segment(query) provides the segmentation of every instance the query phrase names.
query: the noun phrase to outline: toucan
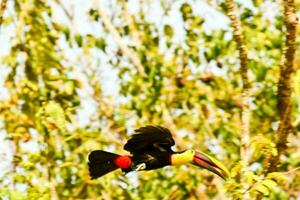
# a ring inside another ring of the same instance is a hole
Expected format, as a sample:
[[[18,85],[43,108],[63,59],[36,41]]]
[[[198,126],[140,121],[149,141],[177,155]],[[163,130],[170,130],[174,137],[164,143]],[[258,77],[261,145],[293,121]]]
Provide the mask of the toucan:
[[[91,152],[88,157],[88,163],[91,179],[95,179],[104,175],[117,169],[121,169],[125,174],[132,171],[151,170],[165,167],[171,165],[178,165],[190,163],[199,167],[205,168],[221,177],[225,180],[230,177],[230,173],[226,167],[218,161],[205,153],[195,150],[190,149],[179,152],[174,152],[171,148],[175,143],[171,133],[168,129],[161,126],[156,126],[148,125],[135,130],[135,135],[134,133],[124,146],[124,150],[128,151],[132,155],[121,155],[101,150],[96,150]]]

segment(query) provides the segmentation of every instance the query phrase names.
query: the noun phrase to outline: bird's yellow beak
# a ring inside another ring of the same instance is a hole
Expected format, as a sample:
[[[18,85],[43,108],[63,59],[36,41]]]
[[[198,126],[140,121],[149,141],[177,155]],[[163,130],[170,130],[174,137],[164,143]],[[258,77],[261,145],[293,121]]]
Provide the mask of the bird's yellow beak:
[[[171,165],[179,165],[184,164],[191,163],[199,167],[205,168],[221,177],[225,180],[229,178],[230,178],[230,174],[228,170],[221,162],[202,152],[193,150],[186,150],[186,151],[179,153],[173,154],[171,157]]]
[[[230,173],[226,167],[219,161],[204,153],[199,151],[194,151],[194,157],[192,163],[193,164],[200,167],[207,169],[212,172],[223,178],[225,180],[229,178],[230,178]]]

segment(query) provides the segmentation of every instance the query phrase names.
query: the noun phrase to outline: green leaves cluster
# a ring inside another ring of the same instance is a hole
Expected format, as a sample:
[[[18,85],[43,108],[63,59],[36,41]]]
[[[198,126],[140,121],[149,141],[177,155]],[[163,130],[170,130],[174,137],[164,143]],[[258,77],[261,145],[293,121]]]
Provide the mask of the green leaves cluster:
[[[184,2],[175,8],[167,1],[160,1],[159,8],[163,8],[162,20],[171,16],[174,8],[178,17],[169,21],[163,20],[157,23],[148,17],[152,3],[148,1],[139,1],[140,10],[134,13],[129,10],[127,1],[113,1],[116,7],[105,7],[111,21],[132,53],[138,57],[145,71],[143,76],[118,47],[118,43],[104,26],[98,10],[94,5],[89,5],[82,18],[93,31],[81,30],[75,17],[67,17],[70,23],[62,23],[54,18],[58,8],[62,9],[62,13],[71,16],[72,12],[59,1],[54,2],[38,0],[18,0],[12,3],[13,13],[6,20],[5,27],[14,26],[14,34],[10,42],[9,54],[1,57],[1,65],[8,69],[8,74],[5,78],[4,85],[9,94],[9,99],[0,99],[0,115],[7,141],[14,147],[12,151],[13,157],[8,170],[0,181],[0,196],[12,199],[91,199],[241,199],[247,194],[249,198],[282,199],[295,198],[299,187],[300,171],[290,171],[299,166],[300,156],[299,152],[300,74],[299,65],[296,70],[293,81],[293,114],[295,134],[290,135],[290,143],[278,172],[267,173],[268,159],[278,153],[274,140],[278,124],[277,96],[276,85],[278,81],[281,50],[284,33],[282,12],[275,13],[274,18],[266,18],[264,1],[253,1],[253,8],[248,8],[244,3],[238,4],[242,26],[245,31],[245,37],[249,52],[249,78],[252,85],[250,104],[252,115],[250,129],[251,134],[249,166],[243,167],[240,154],[241,142],[241,104],[242,84],[237,51],[232,39],[232,31],[226,26],[206,31],[206,18],[197,14],[197,4]],[[177,143],[176,149],[192,148],[201,150],[214,156],[231,169],[232,179],[225,182],[205,170],[200,170],[192,166],[169,167],[159,170],[123,176],[119,170],[97,180],[90,180],[86,160],[89,152],[96,149],[102,149],[123,154],[122,146],[135,128],[147,124],[157,124],[171,128]],[[226,11],[222,0],[215,10],[223,17]],[[180,30],[183,34],[179,43],[176,39]],[[268,2],[277,8],[281,6],[275,2]],[[109,80],[111,74],[116,74],[114,81]],[[183,25],[177,27],[176,21]],[[115,92],[110,88],[119,88]],[[242,175],[245,182],[241,182]]]

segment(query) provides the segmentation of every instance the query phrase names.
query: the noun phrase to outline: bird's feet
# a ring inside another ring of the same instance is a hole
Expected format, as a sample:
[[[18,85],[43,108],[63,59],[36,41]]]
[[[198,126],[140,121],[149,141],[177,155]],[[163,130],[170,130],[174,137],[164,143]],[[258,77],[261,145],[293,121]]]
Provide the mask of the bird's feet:
[[[140,171],[146,169],[146,164],[144,163],[143,163],[136,165],[133,169],[133,171]]]

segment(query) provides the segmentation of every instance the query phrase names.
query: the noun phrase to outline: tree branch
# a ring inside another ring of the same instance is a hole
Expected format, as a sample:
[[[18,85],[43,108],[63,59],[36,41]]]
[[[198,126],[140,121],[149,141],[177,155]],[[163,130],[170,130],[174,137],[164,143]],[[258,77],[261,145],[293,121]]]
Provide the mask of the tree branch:
[[[249,126],[250,122],[250,112],[248,100],[249,100],[250,93],[249,88],[250,90],[250,85],[247,74],[248,70],[248,55],[246,46],[244,38],[242,34],[242,31],[241,26],[237,18],[234,6],[232,0],[226,0],[226,4],[228,9],[228,15],[231,21],[231,25],[233,29],[234,40],[236,41],[239,52],[239,57],[241,64],[240,71],[242,78],[243,85],[242,104],[242,140],[241,157],[245,165],[246,164],[247,164],[249,159],[249,155],[248,150],[250,138]]]
[[[130,32],[132,36],[133,40],[135,43],[136,48],[138,48],[138,49],[142,46],[140,34],[136,27],[134,18],[130,13],[127,6],[128,2],[124,0],[121,1],[122,9],[122,13],[127,24],[128,24]]]
[[[287,139],[288,135],[292,132],[292,124],[291,113],[292,109],[291,104],[291,95],[292,91],[291,86],[291,76],[294,70],[294,64],[296,48],[296,41],[298,18],[297,20],[295,1],[293,0],[283,0],[284,14],[284,21],[286,29],[286,36],[284,53],[282,55],[280,67],[280,76],[278,86],[278,102],[277,107],[279,112],[280,122],[279,127],[276,134],[277,138],[276,146],[278,151],[277,156],[270,158],[269,167],[268,172],[276,171],[280,160],[280,156],[284,151],[287,147]]]
[[[123,41],[119,33],[116,29],[112,24],[109,19],[107,15],[100,5],[98,3],[97,7],[98,11],[104,25],[104,26],[112,36],[117,44],[118,44],[121,50],[129,59],[132,63],[137,69],[141,76],[142,75],[143,77],[144,73],[144,69],[139,59],[138,55],[131,51],[128,47]]]
[[[62,0],[54,0],[55,3],[59,6],[60,6],[63,12],[66,16],[66,17],[68,20],[70,24],[70,25],[74,32],[77,32],[77,29],[75,24],[74,23],[74,16],[73,11],[69,12],[67,8],[65,6],[61,1]]]
[[[245,168],[248,164],[250,157],[250,152],[249,148],[250,142],[250,122],[251,114],[249,106],[250,89],[250,85],[247,74],[248,70],[248,54],[244,37],[243,37],[241,25],[238,19],[233,2],[233,0],[226,0],[226,4],[228,11],[228,15],[231,21],[231,26],[233,29],[233,36],[238,48],[239,52],[239,58],[241,65],[240,69],[240,73],[242,77],[243,88],[242,97],[241,128],[241,144],[240,155],[243,165],[242,171],[246,169]],[[244,190],[247,190],[248,186],[245,181],[241,181],[243,184]],[[248,199],[251,197],[247,194],[244,194],[244,199]],[[241,175],[240,178],[243,179],[244,175]]]

